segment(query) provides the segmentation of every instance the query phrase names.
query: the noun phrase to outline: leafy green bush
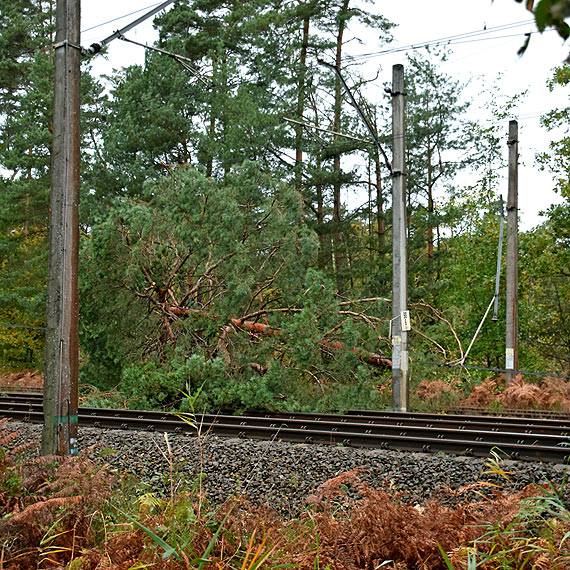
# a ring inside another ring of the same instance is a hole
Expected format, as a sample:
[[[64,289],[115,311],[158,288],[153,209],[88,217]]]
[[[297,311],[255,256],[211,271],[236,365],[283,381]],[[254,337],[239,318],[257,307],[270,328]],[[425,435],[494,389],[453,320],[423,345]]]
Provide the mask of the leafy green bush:
[[[201,386],[206,390],[213,386],[219,385],[226,376],[226,369],[224,361],[218,358],[210,360],[201,355],[196,354],[187,358],[179,357],[169,364],[159,362],[155,360],[150,360],[144,363],[132,365],[124,368],[119,388],[132,402],[137,407],[147,408],[164,407],[174,407],[184,400],[182,392],[193,393]]]

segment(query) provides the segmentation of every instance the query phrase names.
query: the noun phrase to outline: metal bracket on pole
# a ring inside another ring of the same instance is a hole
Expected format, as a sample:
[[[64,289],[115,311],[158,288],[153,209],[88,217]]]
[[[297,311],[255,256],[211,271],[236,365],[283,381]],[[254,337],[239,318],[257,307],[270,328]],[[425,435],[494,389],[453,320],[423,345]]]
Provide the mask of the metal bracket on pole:
[[[391,339],[392,339],[392,325],[393,321],[399,318],[399,316],[396,316],[391,319],[390,318],[389,325],[389,329],[388,338]]]
[[[389,331],[388,338],[391,339],[392,337],[392,322],[400,318],[400,331],[405,332],[409,332],[411,329],[411,324],[409,310],[406,310],[395,316],[389,321]]]
[[[79,45],[74,44],[68,41],[69,40],[64,40],[53,45],[53,48],[56,50],[63,47],[68,47],[68,46],[78,50],[83,54],[85,53],[85,50]]]

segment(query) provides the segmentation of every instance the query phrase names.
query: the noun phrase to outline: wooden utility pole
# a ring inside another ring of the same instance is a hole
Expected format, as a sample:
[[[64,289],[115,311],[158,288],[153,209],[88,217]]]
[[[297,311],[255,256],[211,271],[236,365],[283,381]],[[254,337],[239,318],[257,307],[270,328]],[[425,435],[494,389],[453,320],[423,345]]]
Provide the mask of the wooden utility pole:
[[[406,225],[406,181],[405,158],[405,111],[404,68],[402,64],[393,65],[392,104],[393,153],[392,168],[393,260],[392,326],[392,405],[395,410],[407,411],[409,406],[408,367],[407,327],[402,327],[403,320],[402,315],[407,312],[407,248]]]
[[[506,280],[506,354],[505,369],[510,370],[518,370],[519,365],[518,360],[518,121],[512,120],[509,125],[508,148],[509,146],[508,166],[507,228],[507,257]],[[509,385],[513,376],[513,372],[506,372],[506,384]]]
[[[50,205],[50,242],[46,325],[46,352],[44,394],[44,423],[41,451],[43,455],[52,454],[63,455],[76,452],[78,393],[78,316],[79,312],[78,291],[78,261],[79,239],[78,208],[79,199],[80,137],[79,123],[80,103],[80,0],[57,0],[56,11],[55,76],[52,162],[52,181]]]

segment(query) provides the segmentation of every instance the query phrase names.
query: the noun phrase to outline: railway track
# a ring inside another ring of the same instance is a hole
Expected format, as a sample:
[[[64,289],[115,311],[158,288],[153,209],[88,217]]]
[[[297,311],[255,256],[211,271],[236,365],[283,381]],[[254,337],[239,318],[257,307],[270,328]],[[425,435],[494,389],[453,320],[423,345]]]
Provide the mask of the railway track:
[[[220,436],[270,440],[275,439],[297,443],[338,445],[406,451],[453,454],[486,457],[493,448],[498,448],[514,459],[560,463],[567,463],[570,457],[570,419],[563,420],[533,417],[502,417],[482,415],[407,413],[384,411],[354,411],[344,415],[297,413],[266,414],[254,413],[239,416],[223,414],[199,414],[193,419],[202,433],[208,432]],[[183,433],[196,433],[196,429],[172,414],[165,412],[92,408],[79,408],[79,426],[107,429],[141,430]],[[20,421],[43,423],[43,415],[41,394],[0,395],[0,417],[9,417]]]

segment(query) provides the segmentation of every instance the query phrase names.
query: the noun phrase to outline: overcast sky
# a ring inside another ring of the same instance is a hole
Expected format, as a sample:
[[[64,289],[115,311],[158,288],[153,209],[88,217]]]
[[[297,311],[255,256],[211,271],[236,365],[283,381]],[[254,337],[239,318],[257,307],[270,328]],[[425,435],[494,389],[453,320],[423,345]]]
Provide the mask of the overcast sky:
[[[550,174],[538,172],[534,158],[536,153],[547,149],[548,135],[539,125],[539,116],[555,107],[568,104],[568,91],[561,89],[554,93],[548,91],[545,84],[553,68],[562,62],[570,50],[570,42],[564,44],[556,33],[533,34],[526,54],[518,58],[517,51],[524,41],[524,33],[536,30],[531,14],[524,9],[524,5],[511,0],[377,0],[366,7],[398,24],[390,48],[416,46],[435,40],[452,38],[449,44],[452,54],[442,70],[460,81],[469,81],[468,95],[476,99],[479,91],[495,83],[502,95],[509,96],[528,90],[528,94],[513,118],[519,121],[519,150],[521,157],[519,173],[519,201],[522,229],[527,229],[542,221],[537,212],[560,199],[552,190],[553,184]],[[105,37],[143,14],[158,3],[151,0],[98,1],[82,3],[82,45],[87,46]],[[406,51],[384,54],[376,54],[384,49],[376,44],[373,37],[360,37],[364,44],[351,41],[345,46],[345,56],[367,55],[358,60],[364,73],[372,77],[380,70],[377,85],[380,91],[384,82],[391,80],[391,66],[396,63],[405,63]],[[110,45],[108,60],[101,58],[93,68],[98,73],[108,73],[111,69],[143,62],[145,49],[117,40]],[[150,43],[156,37],[149,19],[127,34],[130,39]],[[504,125],[506,154],[507,119]],[[363,35],[358,29],[352,29],[354,35]]]

